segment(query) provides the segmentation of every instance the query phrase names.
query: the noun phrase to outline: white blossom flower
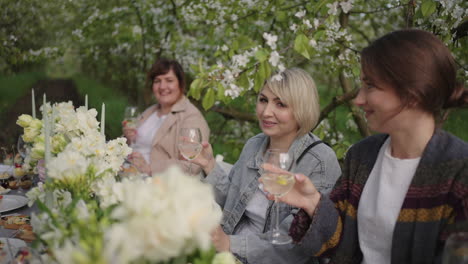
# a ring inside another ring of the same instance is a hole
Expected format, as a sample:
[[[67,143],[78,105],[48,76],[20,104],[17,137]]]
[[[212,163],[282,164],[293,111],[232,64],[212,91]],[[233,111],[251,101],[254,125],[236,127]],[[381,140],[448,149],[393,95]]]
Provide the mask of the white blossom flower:
[[[346,15],[351,9],[352,9],[354,0],[349,0],[346,2],[341,2],[340,4],[341,8]]]
[[[266,32],[264,33],[263,34],[263,38],[267,41],[267,45],[271,47],[272,49],[276,49],[276,42],[278,39],[279,38],[275,35],[270,34]]]
[[[227,51],[230,49],[225,45],[224,44],[221,48],[222,51]]]
[[[292,25],[288,28],[294,32],[296,32],[297,28],[298,28],[297,24],[293,24],[295,23],[291,24]]]
[[[306,27],[310,29],[311,27],[312,29],[312,26],[309,19],[305,19],[304,18],[303,23]]]
[[[279,62],[281,57],[277,51],[274,51],[270,53],[269,63],[273,66],[277,66]]]
[[[304,17],[306,14],[306,10],[302,10],[298,12],[294,15],[300,19]]]
[[[338,9],[337,10],[338,6],[338,2],[333,2],[335,3],[330,3],[326,5],[329,8],[328,13],[330,15],[337,15]]]

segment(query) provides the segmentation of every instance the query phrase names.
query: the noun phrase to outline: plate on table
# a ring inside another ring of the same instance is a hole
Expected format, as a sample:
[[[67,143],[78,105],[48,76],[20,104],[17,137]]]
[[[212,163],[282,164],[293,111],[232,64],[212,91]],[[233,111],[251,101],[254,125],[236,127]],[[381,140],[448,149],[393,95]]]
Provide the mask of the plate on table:
[[[3,199],[0,200],[0,213],[6,212],[12,210],[20,208],[24,206],[28,203],[28,199],[26,197],[18,195],[3,195]]]
[[[4,174],[13,175],[14,171],[14,166],[12,165],[8,165],[0,164],[0,175]]]
[[[3,263],[10,263],[14,258],[18,252],[19,249],[28,245],[23,240],[12,238],[0,238],[0,252],[4,254],[0,254],[0,262]]]

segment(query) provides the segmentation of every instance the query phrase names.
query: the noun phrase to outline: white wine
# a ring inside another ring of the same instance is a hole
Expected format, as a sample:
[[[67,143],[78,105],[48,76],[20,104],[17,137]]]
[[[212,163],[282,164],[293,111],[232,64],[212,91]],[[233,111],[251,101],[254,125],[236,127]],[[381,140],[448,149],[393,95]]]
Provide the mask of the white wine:
[[[295,182],[294,175],[292,174],[280,174],[268,172],[262,175],[262,180],[266,191],[275,196],[281,196],[287,193],[293,186]]]
[[[184,158],[188,160],[192,160],[196,158],[200,153],[202,149],[202,145],[200,143],[192,142],[184,142],[178,144],[178,148]]]

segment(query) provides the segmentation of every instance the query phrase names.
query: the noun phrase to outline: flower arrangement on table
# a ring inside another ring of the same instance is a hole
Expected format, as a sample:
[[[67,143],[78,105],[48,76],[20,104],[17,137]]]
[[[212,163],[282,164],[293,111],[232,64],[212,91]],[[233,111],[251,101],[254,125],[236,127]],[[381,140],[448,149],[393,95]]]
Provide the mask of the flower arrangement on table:
[[[215,254],[211,246],[210,232],[220,223],[221,211],[215,204],[211,188],[197,179],[186,175],[180,170],[174,167],[161,174],[149,178],[133,175],[121,179],[118,174],[126,156],[131,152],[123,137],[106,142],[104,135],[99,132],[99,123],[96,119],[97,111],[86,107],[73,108],[73,104],[69,102],[52,105],[44,104],[42,109],[44,118],[40,120],[27,115],[20,116],[17,123],[24,128],[24,141],[30,144],[31,150],[26,158],[26,169],[36,169],[39,160],[45,159],[47,178],[26,194],[31,204],[36,203],[41,212],[31,216],[31,223],[37,236],[36,245],[47,249],[48,254],[43,255],[46,262],[71,263],[179,263],[208,264],[235,263],[233,256],[229,253]]]

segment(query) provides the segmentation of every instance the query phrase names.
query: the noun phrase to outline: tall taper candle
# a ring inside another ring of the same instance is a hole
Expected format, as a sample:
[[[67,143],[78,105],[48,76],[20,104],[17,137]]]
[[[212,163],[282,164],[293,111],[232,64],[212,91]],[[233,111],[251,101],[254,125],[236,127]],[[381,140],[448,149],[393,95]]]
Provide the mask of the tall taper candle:
[[[85,98],[85,107],[87,111],[88,109],[88,96],[86,93]]]
[[[31,98],[32,102],[32,117],[35,118],[36,118],[36,111],[35,100],[35,96],[34,87],[32,90],[32,94]]]
[[[50,145],[49,146],[50,141],[49,134],[49,124],[46,106],[45,107],[45,103],[43,104],[42,113],[43,118],[44,138],[44,143],[45,147],[44,158],[44,162],[45,160],[44,166],[46,170],[46,176],[47,174],[47,167],[49,160]],[[44,103],[45,101],[45,94],[44,96]]]
[[[101,115],[101,135],[105,136],[105,105],[103,102],[102,106]]]

